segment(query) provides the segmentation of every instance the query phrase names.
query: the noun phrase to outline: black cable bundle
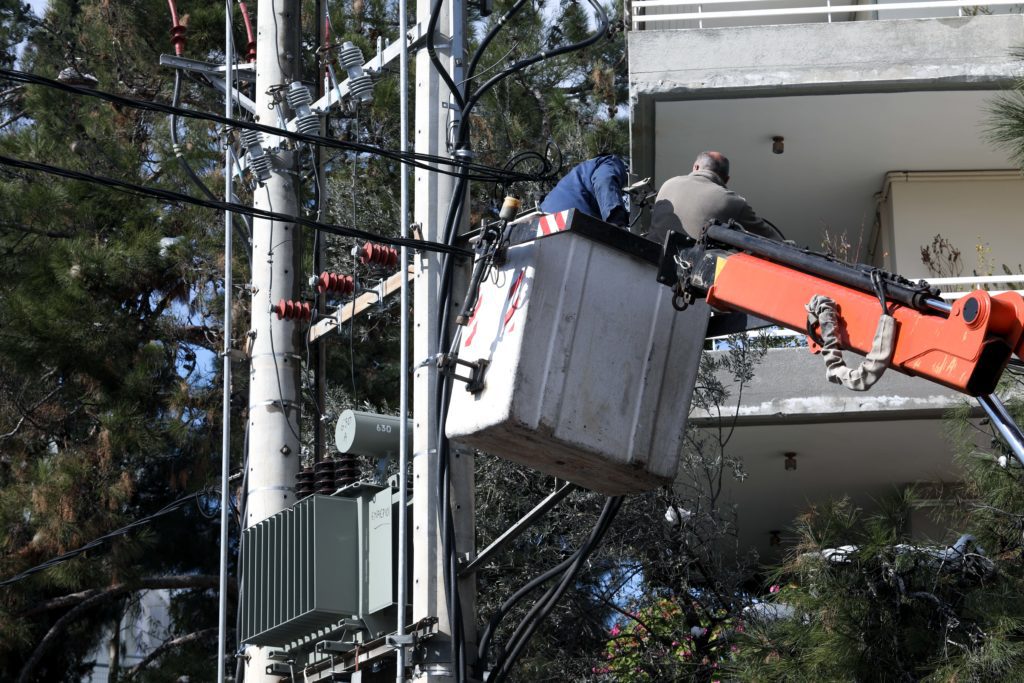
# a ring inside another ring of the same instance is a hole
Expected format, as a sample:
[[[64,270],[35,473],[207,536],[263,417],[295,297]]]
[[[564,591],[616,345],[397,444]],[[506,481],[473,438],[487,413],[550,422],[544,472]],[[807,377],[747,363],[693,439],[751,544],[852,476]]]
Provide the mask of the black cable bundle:
[[[450,503],[449,445],[444,428],[453,379],[445,375],[437,384],[435,399],[438,417],[436,450],[440,508],[438,512],[441,524],[448,612],[452,631],[452,646],[453,676],[456,683],[462,683],[466,670],[461,609],[458,592],[458,577],[454,538],[454,527]],[[609,23],[604,11],[595,0],[588,0],[600,22],[598,29],[584,40],[549,51],[544,51],[514,63],[492,77],[473,91],[472,95],[465,98],[434,52],[433,37],[442,3],[437,0],[432,8],[427,34],[427,47],[432,63],[452,92],[452,96],[461,109],[461,123],[454,145],[455,154],[468,150],[470,133],[470,114],[477,103],[490,89],[509,76],[536,63],[590,46],[608,34]],[[537,625],[544,619],[567,589],[586,556],[593,551],[621,503],[621,499],[610,499],[598,525],[585,546],[589,550],[576,556],[562,580],[541,599],[531,612]],[[438,333],[436,349],[447,349],[451,343],[452,357],[457,348],[458,334],[453,341],[449,332],[447,312],[452,298],[454,262],[450,255],[444,255],[442,263],[436,322]],[[470,177],[465,167],[459,167],[440,240],[445,244],[453,245],[456,231],[461,219]],[[488,33],[471,59],[464,83],[471,83],[483,52],[506,21],[525,5],[525,0],[518,0]],[[506,677],[537,626],[521,626],[515,634],[515,656],[502,658],[500,676]],[[520,177],[514,170],[521,161],[506,164],[509,177]],[[545,171],[551,165],[543,158]],[[533,180],[544,179],[534,175]]]

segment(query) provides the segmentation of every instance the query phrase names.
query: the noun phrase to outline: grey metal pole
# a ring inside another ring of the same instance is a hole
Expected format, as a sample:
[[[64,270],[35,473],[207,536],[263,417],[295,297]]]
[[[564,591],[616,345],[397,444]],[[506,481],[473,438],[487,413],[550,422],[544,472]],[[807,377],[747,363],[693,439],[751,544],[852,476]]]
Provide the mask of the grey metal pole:
[[[408,574],[408,479],[409,431],[408,427],[409,327],[408,249],[404,246],[400,250],[399,271],[401,275],[400,306],[399,460],[398,570],[396,603],[397,621],[396,633],[400,637],[405,635]],[[400,150],[404,154],[409,148],[408,129],[408,41],[407,0],[399,0],[399,38],[402,42],[399,64],[400,140]],[[409,193],[407,168],[403,163],[400,167],[400,191],[401,237],[409,238]],[[406,651],[404,645],[400,644],[396,654],[396,683],[405,683]]]
[[[414,298],[415,323],[413,333],[415,370],[413,392],[414,431],[412,452],[413,487],[413,536],[412,620],[437,616],[439,632],[446,637],[432,640],[419,667],[426,683],[451,680],[458,664],[444,648],[450,641],[452,630],[447,608],[442,538],[438,507],[442,490],[436,465],[437,421],[436,390],[439,379],[434,358],[441,349],[437,348],[438,291],[442,260],[434,253],[420,253],[416,259]],[[424,49],[416,55],[415,151],[442,156],[452,152],[445,145],[451,127],[463,114],[449,105],[450,93]],[[441,240],[447,209],[455,187],[450,176],[417,169],[413,188],[415,217],[426,240]],[[463,0],[445,0],[437,23],[436,52],[456,84],[461,81],[465,14]],[[453,504],[460,510],[454,529],[457,552],[472,552],[472,457],[455,454],[449,466]],[[417,0],[417,20],[425,27],[430,20],[432,0]],[[462,582],[463,614],[472,614],[472,580]],[[466,641],[475,640],[472,618],[464,620]],[[469,656],[476,650],[470,641],[465,650]]]
[[[295,223],[255,219],[253,223],[251,325],[250,337],[249,464],[245,526],[252,526],[295,503],[294,484],[300,461],[300,412],[298,329],[296,321],[279,320],[270,307],[281,299],[296,300],[300,230]],[[255,119],[261,124],[280,125],[278,113],[287,107],[281,96],[286,85],[298,76],[300,3],[296,0],[266,0],[258,4],[257,33],[259,40],[256,61]],[[280,140],[265,139],[265,149],[272,161],[272,177],[254,191],[254,206],[282,214],[299,215],[298,196],[295,184],[297,152],[281,149]],[[268,660],[265,649],[252,647],[247,650],[246,682],[277,680],[266,675]]]
[[[977,399],[990,418],[992,423],[1011,449],[1016,458],[1024,465],[1024,434],[1014,420],[995,393],[987,396],[982,396]]]
[[[233,256],[232,247],[233,232],[231,212],[226,211],[224,215],[225,244],[224,249],[224,300],[222,368],[223,376],[222,435],[220,542],[217,683],[225,683],[225,654],[227,647],[228,536],[229,522],[228,514],[230,492],[229,488],[231,411],[231,371],[232,291],[233,283],[232,260]],[[225,117],[231,118],[233,112],[232,99],[234,51],[232,37],[232,0],[225,0]],[[233,158],[225,130],[224,198],[226,202],[231,202],[232,188]]]
[[[413,304],[415,319],[413,336],[415,371],[412,390],[414,424],[412,463],[414,481],[412,514],[413,544],[412,621],[437,616],[439,632],[446,636],[451,634],[445,603],[443,562],[439,520],[437,515],[440,486],[435,465],[437,411],[433,401],[438,380],[436,364],[427,361],[436,355],[438,291],[442,260],[432,252],[417,253]],[[447,100],[447,92],[425,49],[416,53],[415,144],[416,152],[445,155],[448,110],[440,105]],[[426,240],[440,240],[446,206],[453,190],[451,177],[417,168],[413,187],[415,219]],[[420,667],[425,683],[451,679],[452,671],[450,654],[443,650],[444,638],[431,639]],[[431,0],[416,0],[417,22],[427,27],[433,4]],[[442,60],[450,64],[450,46],[438,30],[437,51]],[[438,27],[447,27],[447,3],[444,4]]]

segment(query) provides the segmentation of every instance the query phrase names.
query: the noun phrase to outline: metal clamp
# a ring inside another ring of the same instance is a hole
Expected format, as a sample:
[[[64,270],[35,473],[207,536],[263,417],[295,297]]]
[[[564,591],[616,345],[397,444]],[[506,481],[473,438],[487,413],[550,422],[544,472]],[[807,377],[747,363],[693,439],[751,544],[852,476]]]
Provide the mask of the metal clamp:
[[[292,666],[287,663],[277,662],[272,662],[266,666],[266,674],[268,675],[290,677],[293,672]]]
[[[387,636],[385,640],[386,644],[394,648],[413,647],[417,645],[419,641],[419,639],[416,633],[410,633],[406,634],[400,635],[395,634]]]
[[[315,648],[317,652],[342,654],[352,651],[356,646],[355,641],[338,641],[326,640],[317,642]]]
[[[438,357],[437,364],[438,370],[442,373],[448,375],[454,379],[466,382],[466,390],[474,394],[480,393],[485,387],[484,377],[490,361],[483,359],[472,362],[462,360],[450,354],[443,354]],[[455,365],[462,365],[471,369],[472,373],[468,376],[463,376],[456,373]]]

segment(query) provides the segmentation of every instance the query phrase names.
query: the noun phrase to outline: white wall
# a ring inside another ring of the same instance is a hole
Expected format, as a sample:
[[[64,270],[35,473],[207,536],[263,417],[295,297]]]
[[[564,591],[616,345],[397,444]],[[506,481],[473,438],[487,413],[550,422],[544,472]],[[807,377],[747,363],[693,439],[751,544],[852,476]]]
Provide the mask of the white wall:
[[[882,219],[880,246],[888,252],[875,255],[884,266],[907,277],[923,277],[929,274],[921,260],[921,248],[930,244],[937,233],[948,239],[961,251],[964,276],[1002,273],[1002,265],[1006,264],[1014,273],[1021,272],[1020,264],[1024,264],[1024,240],[1021,235],[1024,224],[1024,177],[1017,171],[980,171],[976,172],[912,172],[888,173],[883,191],[880,215]]]

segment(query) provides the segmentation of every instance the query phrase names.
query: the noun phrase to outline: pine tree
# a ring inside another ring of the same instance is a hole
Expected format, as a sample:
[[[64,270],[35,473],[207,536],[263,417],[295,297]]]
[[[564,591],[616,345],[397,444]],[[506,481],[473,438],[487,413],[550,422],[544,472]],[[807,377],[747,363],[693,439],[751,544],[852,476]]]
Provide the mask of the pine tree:
[[[215,587],[217,527],[205,518],[217,509],[215,492],[209,489],[218,468],[219,395],[209,357],[219,349],[220,230],[218,216],[198,210],[174,208],[88,183],[3,167],[0,171],[0,255],[5,279],[0,285],[0,528],[0,577],[8,577],[74,549],[160,509],[188,493],[197,494],[187,507],[0,590],[0,676],[6,680],[69,680],[90,667],[85,658],[103,637],[103,628],[119,621],[142,588],[182,588],[175,601],[183,605],[207,595],[171,625],[179,635],[215,624],[215,605],[206,591]],[[38,86],[10,85],[2,105],[13,119],[0,136],[3,155],[184,192],[195,191],[175,163],[164,117]],[[166,5],[159,2],[117,3],[55,0],[42,19],[4,14],[5,41],[29,36],[20,68],[52,78],[61,75],[139,99],[169,101],[173,74],[156,66],[169,24]],[[212,50],[207,30],[218,25],[217,9],[198,8],[191,15],[194,43],[199,49]],[[213,653],[206,641],[187,665],[180,672],[209,671]],[[214,151],[200,141],[196,155]]]

